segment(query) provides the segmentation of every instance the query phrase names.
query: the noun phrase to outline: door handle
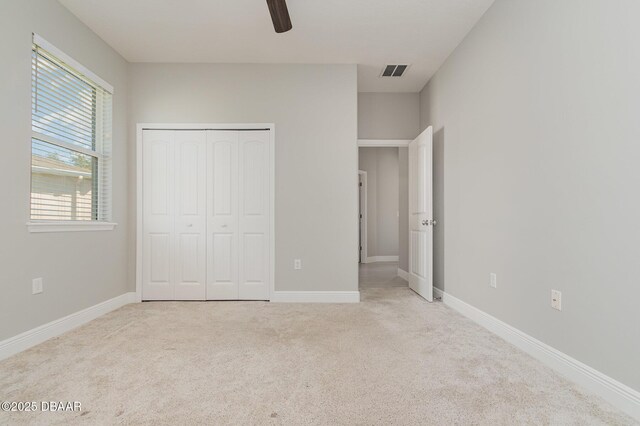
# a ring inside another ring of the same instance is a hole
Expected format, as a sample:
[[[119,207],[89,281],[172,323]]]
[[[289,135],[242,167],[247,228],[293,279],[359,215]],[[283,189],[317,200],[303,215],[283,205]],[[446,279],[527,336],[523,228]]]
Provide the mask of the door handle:
[[[185,226],[189,227],[193,227],[193,224],[190,223]]]

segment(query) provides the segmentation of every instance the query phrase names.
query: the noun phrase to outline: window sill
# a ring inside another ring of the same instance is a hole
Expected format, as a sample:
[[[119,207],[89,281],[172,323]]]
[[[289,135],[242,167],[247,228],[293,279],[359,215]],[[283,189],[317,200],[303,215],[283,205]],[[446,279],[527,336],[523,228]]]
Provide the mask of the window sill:
[[[29,232],[34,233],[66,232],[91,231],[109,231],[114,229],[117,223],[105,222],[92,222],[88,221],[84,222],[76,221],[78,222],[70,221],[45,221],[39,222],[33,221],[35,222],[28,222],[27,225]]]

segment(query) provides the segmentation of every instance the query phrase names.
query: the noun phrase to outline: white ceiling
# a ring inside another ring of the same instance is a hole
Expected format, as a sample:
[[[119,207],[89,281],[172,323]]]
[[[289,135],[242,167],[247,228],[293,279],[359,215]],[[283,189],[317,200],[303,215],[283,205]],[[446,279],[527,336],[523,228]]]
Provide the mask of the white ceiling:
[[[283,63],[358,63],[358,84],[360,92],[418,92],[488,8],[495,0],[287,0],[294,29],[280,35],[274,32],[265,0],[58,0],[130,62]],[[402,78],[379,78],[383,65],[409,62],[411,66]]]

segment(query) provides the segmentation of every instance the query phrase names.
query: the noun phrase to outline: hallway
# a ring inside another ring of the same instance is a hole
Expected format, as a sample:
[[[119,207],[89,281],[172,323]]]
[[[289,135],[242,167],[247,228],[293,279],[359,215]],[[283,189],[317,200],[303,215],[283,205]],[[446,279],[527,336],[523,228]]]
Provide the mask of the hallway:
[[[397,275],[398,267],[398,262],[376,262],[365,264],[363,263],[359,264],[359,289],[362,290],[377,288],[408,287],[408,282]]]

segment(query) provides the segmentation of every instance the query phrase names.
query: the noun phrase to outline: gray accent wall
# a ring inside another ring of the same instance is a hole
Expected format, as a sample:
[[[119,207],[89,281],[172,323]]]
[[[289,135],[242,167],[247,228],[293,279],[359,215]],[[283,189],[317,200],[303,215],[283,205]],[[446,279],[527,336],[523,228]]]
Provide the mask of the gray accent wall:
[[[639,227],[640,141],[640,25],[640,1],[497,0],[421,92],[421,129],[433,124],[434,138],[436,204],[441,200],[443,211],[436,215],[446,237],[443,264],[444,281],[435,280],[447,292],[629,386],[640,390],[640,294]],[[562,312],[551,309],[551,288],[562,291]],[[489,287],[490,272],[497,273],[497,289]],[[436,236],[437,245],[443,244],[442,236]]]
[[[0,1],[0,55],[3,59],[0,69],[0,125],[3,151],[0,157],[0,181],[2,185],[2,218],[0,224],[0,285],[2,292],[0,299],[0,341],[7,338],[133,290],[133,283],[127,276],[128,263],[133,261],[126,238],[130,231],[127,206],[128,181],[127,122],[127,62],[55,0],[21,0],[17,1]],[[31,57],[32,33],[38,34],[114,86],[113,109],[113,220],[119,224],[113,231],[48,233],[30,234],[26,226],[30,216],[31,110]],[[32,278],[43,277],[43,293],[32,296]]]
[[[358,287],[357,269],[358,213],[357,171],[358,158],[357,139],[357,73],[355,65],[276,65],[254,64],[146,64],[130,64],[130,141],[135,146],[135,124],[145,122],[174,123],[275,123],[275,236],[276,256],[275,291],[356,291]],[[135,212],[135,168],[132,163],[129,173],[132,190],[130,212],[132,219]],[[302,259],[303,270],[293,270],[293,263],[295,258]]]

